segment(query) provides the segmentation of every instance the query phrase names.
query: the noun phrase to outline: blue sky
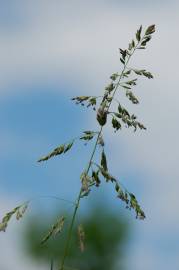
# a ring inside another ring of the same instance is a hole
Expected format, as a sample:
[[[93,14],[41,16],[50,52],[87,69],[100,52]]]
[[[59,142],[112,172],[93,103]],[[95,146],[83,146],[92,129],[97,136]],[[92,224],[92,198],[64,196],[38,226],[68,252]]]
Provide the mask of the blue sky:
[[[79,135],[81,131],[91,128],[97,129],[94,112],[74,105],[69,99],[75,95],[101,94],[111,74],[120,69],[118,54],[118,48],[126,46],[141,23],[145,26],[155,23],[157,27],[157,31],[146,52],[140,52],[130,64],[138,67],[148,69],[154,73],[155,79],[151,81],[141,80],[137,88],[137,94],[141,99],[141,104],[133,109],[149,129],[145,132],[134,134],[128,130],[116,135],[111,135],[111,129],[107,128],[105,132],[107,152],[109,153],[111,171],[116,175],[121,177],[128,189],[134,192],[142,203],[148,217],[145,222],[135,222],[131,213],[127,213],[136,230],[129,248],[129,255],[128,269],[139,270],[178,268],[179,232],[179,216],[177,212],[178,198],[178,157],[178,137],[179,133],[178,122],[178,59],[177,50],[179,43],[176,27],[178,23],[178,12],[179,6],[177,1],[157,1],[151,4],[147,1],[122,1],[75,1],[44,1],[38,0],[20,1],[0,1],[0,132],[1,136],[0,143],[0,216],[10,210],[15,204],[34,196],[43,195],[62,195],[67,198],[75,197],[79,187],[78,177],[89,156],[90,147],[86,147],[81,143],[77,143],[70,153],[59,159],[55,159],[44,164],[37,164],[36,159],[63,142]],[[36,269],[36,265],[22,261],[20,251],[13,252],[14,234],[13,227],[8,233],[0,236],[0,243],[4,248],[0,258],[4,269],[23,269],[32,270]],[[8,252],[12,255],[14,264],[7,260]],[[69,182],[73,188],[69,189]],[[8,251],[11,245],[13,250]],[[110,203],[114,201],[109,199]]]
[[[85,146],[81,143],[77,143],[70,153],[66,154],[63,158],[58,158],[42,164],[37,163],[38,159],[59,145],[81,134],[81,132],[89,127],[85,114],[89,113],[83,109],[84,113],[73,103],[67,95],[58,95],[58,88],[65,88],[69,86],[59,84],[58,86],[36,85],[32,86],[27,93],[23,93],[11,96],[1,102],[1,128],[4,132],[4,136],[9,136],[10,145],[6,144],[4,147],[4,154],[1,155],[1,187],[6,192],[14,194],[22,200],[40,195],[59,195],[58,190],[60,188],[60,193],[68,196],[75,196],[75,190],[69,190],[68,184],[77,182],[76,192],[80,186],[77,180],[80,172],[87,161],[90,148]],[[68,166],[74,168],[75,173],[68,169]],[[81,152],[85,161],[81,162]],[[81,122],[79,127],[79,118]],[[68,182],[67,186],[64,182]],[[52,87],[54,91],[51,92]]]

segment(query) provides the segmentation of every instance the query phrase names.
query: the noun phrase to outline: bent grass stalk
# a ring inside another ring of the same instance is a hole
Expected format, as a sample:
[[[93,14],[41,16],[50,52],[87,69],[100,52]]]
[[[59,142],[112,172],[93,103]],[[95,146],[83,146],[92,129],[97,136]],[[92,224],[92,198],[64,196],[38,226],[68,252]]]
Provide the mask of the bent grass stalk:
[[[129,68],[128,65],[131,58],[137,49],[141,50],[145,49],[147,44],[151,40],[152,35],[155,31],[155,25],[150,25],[145,31],[143,36],[141,38],[142,29],[142,25],[137,31],[134,39],[129,44],[128,49],[120,49],[120,60],[123,66],[121,73],[115,73],[110,76],[111,82],[105,89],[103,96],[78,96],[71,99],[77,104],[88,107],[92,107],[94,111],[97,111],[96,118],[100,127],[99,131],[84,131],[82,136],[76,137],[70,141],[59,146],[47,155],[39,159],[38,162],[46,161],[56,156],[64,154],[71,149],[76,140],[85,141],[85,144],[89,143],[97,135],[93,149],[86,168],[82,173],[80,177],[81,181],[81,187],[77,198],[69,227],[63,254],[59,270],[65,270],[65,263],[69,253],[71,237],[78,209],[80,205],[80,201],[83,197],[88,196],[93,186],[99,187],[101,183],[101,176],[107,181],[112,183],[117,193],[117,197],[126,204],[126,208],[135,210],[136,218],[145,219],[145,213],[141,208],[135,196],[131,193],[114,177],[109,173],[107,162],[107,158],[104,149],[103,129],[106,124],[108,119],[108,115],[112,116],[111,124],[115,132],[122,129],[122,127],[133,128],[135,132],[138,129],[145,130],[146,128],[143,124],[139,122],[134,114],[130,114],[126,108],[124,108],[116,97],[117,91],[120,87],[125,93],[127,98],[134,104],[138,104],[139,101],[132,91],[132,87],[136,86],[137,82],[137,78],[131,78],[132,75],[143,76],[149,79],[153,78],[152,74],[144,69]],[[24,215],[29,203],[29,201],[14,208],[4,216],[0,224],[0,231],[5,231],[12,217],[15,215],[16,219],[20,219]],[[61,216],[58,220],[51,228],[47,234],[42,241],[44,244],[51,236],[55,236],[57,233],[61,233],[64,225],[65,217]],[[99,145],[102,149],[100,163],[92,161]],[[109,111],[113,101],[117,102],[118,106],[117,110],[112,112]],[[83,241],[84,236],[84,232],[81,231],[81,241]],[[81,242],[81,245],[84,249],[84,243]],[[51,268],[53,268],[53,263],[51,263]],[[102,102],[98,102],[100,98]],[[96,169],[94,169],[92,165],[94,165]],[[126,81],[129,77],[131,79]]]
[[[62,259],[62,264],[61,262],[60,270],[63,270],[64,266],[65,260],[68,254],[68,250],[70,242],[71,236],[72,231],[75,219],[80,202],[82,190],[81,188],[79,195],[78,196],[77,203],[75,208],[70,226],[70,227],[66,244],[64,255]],[[108,113],[113,100],[115,96],[117,90],[120,84],[122,78],[130,59],[136,50],[139,44],[140,44],[140,40],[138,37],[137,41],[138,41],[136,45],[134,47],[133,52],[129,55],[127,60],[119,77],[119,79],[116,85],[110,102],[107,108],[106,113]],[[96,150],[99,138],[101,136],[103,129],[103,125],[102,125],[98,134],[98,136],[95,143],[93,151],[91,155],[90,160],[88,164],[88,168],[87,168],[86,172],[88,175],[88,173],[90,169],[93,158]],[[105,95],[105,94],[104,94],[103,99],[104,101]],[[142,41],[144,38],[143,36]],[[138,31],[140,31],[139,29]]]
[[[64,254],[62,260],[60,268],[60,270],[63,270],[65,261],[68,254],[69,247],[72,233],[72,228],[73,230],[74,223],[78,208],[79,208],[80,201],[82,192],[82,188],[81,188],[78,196],[75,208],[73,214],[71,222],[69,229],[69,232],[67,238],[66,245],[64,250]],[[97,146],[99,138],[102,132],[102,126],[100,130],[100,131],[97,137],[94,148],[89,161],[86,172],[87,172],[87,175],[90,169],[92,160],[94,156]]]
[[[70,243],[72,231],[74,224],[75,219],[77,212],[77,211],[79,207],[81,196],[82,190],[81,188],[78,196],[77,201],[73,214],[70,226],[69,231],[67,238],[66,244],[63,257],[62,260],[61,267],[60,265],[60,270],[63,270],[66,257],[67,257]],[[103,126],[102,125],[98,134],[98,136],[95,143],[94,148],[91,155],[86,172],[88,174],[89,171],[91,166],[91,163],[93,159],[97,146],[100,135],[101,136],[103,128]],[[117,90],[126,67],[128,63],[130,58],[133,55],[131,55],[128,59],[127,62],[124,67],[121,73],[121,75],[115,89],[113,94],[112,99],[109,105],[108,110],[109,111],[110,106]],[[136,49],[135,47],[135,49],[134,52]],[[104,96],[103,97],[104,99]]]

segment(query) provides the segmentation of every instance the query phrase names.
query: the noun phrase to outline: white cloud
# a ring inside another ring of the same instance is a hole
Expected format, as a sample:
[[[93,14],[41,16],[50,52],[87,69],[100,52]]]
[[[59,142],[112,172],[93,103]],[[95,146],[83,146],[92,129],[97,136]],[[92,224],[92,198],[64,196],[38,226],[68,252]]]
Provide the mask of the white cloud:
[[[171,8],[166,8],[155,10],[149,9],[145,15],[142,9],[136,10],[123,6],[112,5],[103,1],[98,3],[92,1],[92,3],[79,1],[79,5],[74,2],[64,2],[35,1],[27,2],[19,1],[19,12],[23,17],[24,25],[14,32],[5,32],[1,29],[0,41],[1,47],[0,56],[1,60],[0,65],[0,78],[1,92],[5,89],[7,94],[10,85],[12,89],[15,84],[25,81],[27,85],[34,81],[59,81],[66,80],[84,86],[88,90],[95,91],[104,86],[106,79],[113,70],[118,69],[119,64],[118,53],[118,46],[122,47],[126,45],[138,26],[142,23],[146,25],[155,22],[158,28],[158,32],[149,50],[143,59],[146,64],[161,74],[161,71],[166,72],[163,67],[163,60],[172,62],[166,53],[168,46],[166,44],[167,38],[172,40],[175,35],[175,30],[174,26],[177,22],[177,16]],[[168,26],[168,21],[164,21],[167,14],[172,13],[172,18],[171,27]],[[68,91],[74,91],[71,87]],[[161,11],[160,15],[157,14]]]
[[[146,269],[144,270],[159,269],[168,269],[172,267],[172,269],[177,270],[179,265],[178,262],[176,254],[170,258],[169,259],[167,255],[168,260],[164,259],[165,255],[165,253],[159,252],[158,251],[156,252],[155,248],[149,245],[147,245],[144,243],[142,243],[140,248],[136,246],[132,246],[130,252],[131,254],[129,262],[129,269],[133,268],[134,269],[141,270]]]
[[[104,88],[105,83],[110,74],[118,69],[119,63],[117,47],[125,47],[140,23],[147,25],[156,22],[157,30],[147,52],[140,52],[133,62],[134,65],[145,67],[153,72],[156,77],[154,81],[141,82],[136,92],[141,99],[141,105],[135,109],[148,127],[148,132],[134,135],[126,132],[114,139],[107,133],[113,154],[114,167],[119,168],[120,163],[121,172],[125,174],[128,170],[142,172],[145,176],[145,180],[136,180],[136,185],[141,185],[144,193],[143,198],[147,211],[150,215],[149,222],[143,235],[163,230],[167,233],[168,228],[177,230],[176,225],[179,221],[175,211],[179,202],[178,195],[178,177],[179,173],[178,166],[179,155],[177,150],[179,133],[178,124],[179,109],[178,104],[178,60],[177,49],[179,45],[179,41],[176,30],[179,20],[177,12],[178,4],[174,2],[159,6],[152,5],[149,9],[132,9],[128,6],[123,6],[112,5],[104,1],[94,2],[77,1],[79,5],[75,2],[63,1],[59,2],[55,1],[30,1],[25,3],[19,0],[19,9],[23,16],[24,25],[14,32],[5,32],[1,27],[0,40],[1,47],[0,54],[0,89],[1,97],[11,95],[14,90],[13,86],[23,83],[27,85],[35,81],[66,81],[84,91],[92,93]],[[142,245],[139,244],[133,261],[140,261],[140,265],[133,265],[133,269],[150,269],[157,268],[160,264],[164,269],[165,265],[159,263],[163,258],[156,259],[156,254],[150,250],[146,250],[141,254]],[[9,262],[7,254],[0,259],[8,269],[12,269],[12,265],[7,266],[5,262],[12,263],[16,257]],[[13,244],[10,239],[8,244],[2,239],[5,246]],[[118,158],[120,152],[124,155],[122,160]],[[11,250],[12,256],[16,256],[15,252]],[[20,269],[28,269],[23,265]],[[69,91],[74,91],[72,86]]]

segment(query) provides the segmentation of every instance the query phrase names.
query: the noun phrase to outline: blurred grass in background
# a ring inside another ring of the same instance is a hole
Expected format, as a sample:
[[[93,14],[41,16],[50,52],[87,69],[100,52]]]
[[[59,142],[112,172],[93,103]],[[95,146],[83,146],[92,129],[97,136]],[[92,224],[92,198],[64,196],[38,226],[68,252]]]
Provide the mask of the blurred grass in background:
[[[94,206],[94,203],[89,212],[77,217],[76,225],[73,231],[70,252],[66,265],[69,269],[94,270],[125,270],[125,247],[127,243],[130,232],[130,228],[125,217],[119,213],[116,214],[112,209],[99,205]],[[50,265],[50,261],[53,260],[54,264],[59,266],[60,259],[63,253],[68,226],[67,226],[70,221],[70,216],[66,220],[61,234],[51,238],[43,245],[40,243],[42,239],[50,229],[52,224],[57,221],[58,217],[64,214],[61,210],[59,215],[57,212],[47,220],[46,216],[32,216],[27,223],[24,232],[24,245],[26,251],[34,260],[43,261]],[[83,252],[80,251],[80,246],[78,236],[78,225],[82,223],[85,233],[85,248]],[[50,269],[50,267],[46,269]]]

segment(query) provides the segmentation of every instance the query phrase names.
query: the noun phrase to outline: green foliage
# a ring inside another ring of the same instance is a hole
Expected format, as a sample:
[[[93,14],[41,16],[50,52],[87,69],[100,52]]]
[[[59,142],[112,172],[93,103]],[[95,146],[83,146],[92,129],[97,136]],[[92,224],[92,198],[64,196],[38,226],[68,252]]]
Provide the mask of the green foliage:
[[[63,269],[70,269],[97,270],[101,269],[106,270],[114,270],[118,269],[123,270],[123,266],[116,267],[116,263],[124,260],[125,254],[125,244],[127,244],[130,231],[130,227],[125,218],[122,214],[118,215],[118,213],[114,212],[107,207],[98,203],[91,206],[86,215],[80,215],[72,232],[72,236],[67,265]],[[32,216],[27,223],[24,233],[24,245],[27,253],[37,260],[49,262],[53,257],[54,269],[56,269],[55,265],[61,260],[63,253],[63,249],[68,232],[64,226],[62,233],[51,239],[43,245],[39,245],[44,234],[48,229],[52,220],[58,219],[56,215],[49,220],[44,217]],[[63,212],[59,215],[63,216]],[[77,223],[79,219],[81,223]]]

